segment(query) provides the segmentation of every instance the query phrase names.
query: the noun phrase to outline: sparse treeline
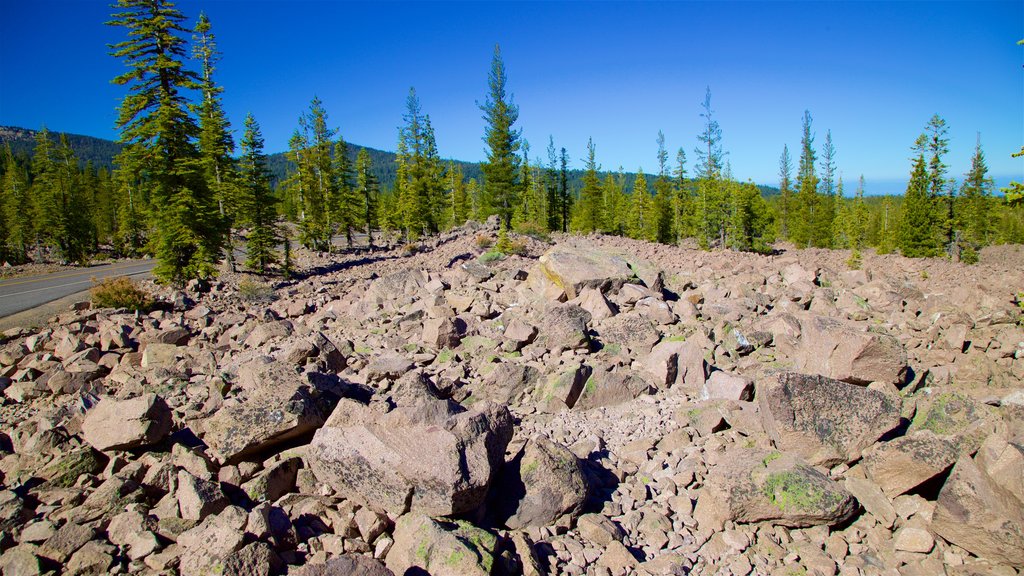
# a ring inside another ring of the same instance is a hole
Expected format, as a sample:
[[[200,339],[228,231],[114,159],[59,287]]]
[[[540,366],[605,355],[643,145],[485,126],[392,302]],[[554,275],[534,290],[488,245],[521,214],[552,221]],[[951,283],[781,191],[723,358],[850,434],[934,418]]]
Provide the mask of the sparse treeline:
[[[129,39],[110,47],[129,69],[113,82],[129,87],[117,120],[122,147],[113,172],[80,165],[67,140],[40,130],[31,161],[0,149],[0,257],[9,263],[44,258],[81,262],[100,251],[127,256],[155,254],[159,279],[175,283],[212,274],[219,261],[234,267],[232,236],[246,236],[246,267],[259,273],[288,268],[288,230],[296,229],[300,243],[313,250],[332,251],[341,235],[347,247],[378,242],[383,232],[407,242],[476,220],[497,216],[503,229],[542,235],[552,231],[614,234],[668,244],[692,240],[702,247],[765,252],[780,238],[801,247],[850,248],[852,266],[866,247],[913,257],[946,255],[973,262],[980,247],[993,243],[1024,242],[1024,209],[1012,190],[1007,203],[994,195],[979,137],[969,171],[959,183],[947,173],[948,131],[945,121],[935,114],[912,148],[910,180],[905,196],[866,197],[862,176],[853,195],[847,197],[831,132],[827,130],[819,152],[810,112],[804,112],[796,174],[788,145],[781,150],[778,194],[765,197],[754,183],[735,181],[723,144],[723,131],[714,114],[709,88],[699,110],[704,125],[697,139],[692,177],[688,171],[686,149],[679,147],[671,164],[664,134],[659,130],[652,147],[657,173],[601,172],[594,140],[588,140],[581,173],[571,173],[569,153],[549,136],[545,160],[530,157],[530,146],[516,125],[519,111],[508,89],[508,76],[499,48],[495,46],[483,105],[485,158],[479,179],[465,177],[461,165],[441,160],[431,120],[411,88],[398,135],[393,184],[384,188],[377,179],[370,154],[364,148],[354,157],[319,98],[314,97],[288,143],[289,174],[272,191],[260,127],[251,115],[246,117],[239,158],[214,73],[220,57],[209,18],[201,14],[194,28],[185,27],[185,16],[165,0],[119,0],[110,24],[125,28]]]

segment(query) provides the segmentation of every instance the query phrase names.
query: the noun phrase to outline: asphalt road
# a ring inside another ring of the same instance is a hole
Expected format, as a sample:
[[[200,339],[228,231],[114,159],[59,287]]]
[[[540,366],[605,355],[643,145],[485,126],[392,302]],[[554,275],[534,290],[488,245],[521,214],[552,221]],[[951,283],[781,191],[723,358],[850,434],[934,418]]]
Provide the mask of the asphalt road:
[[[0,318],[39,306],[48,302],[88,290],[93,285],[93,279],[98,280],[110,277],[122,276],[147,277],[157,262],[152,259],[126,261],[29,277],[21,277],[0,281]]]

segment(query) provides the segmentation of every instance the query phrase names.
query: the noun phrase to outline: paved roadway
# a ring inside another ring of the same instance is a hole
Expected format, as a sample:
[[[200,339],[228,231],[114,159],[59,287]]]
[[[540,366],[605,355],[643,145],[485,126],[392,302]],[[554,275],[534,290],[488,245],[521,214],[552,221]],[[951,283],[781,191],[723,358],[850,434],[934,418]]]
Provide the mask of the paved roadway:
[[[148,276],[157,261],[151,259],[126,261],[28,277],[20,277],[0,281],[0,318],[39,306],[48,302],[88,290],[95,280],[118,276]]]

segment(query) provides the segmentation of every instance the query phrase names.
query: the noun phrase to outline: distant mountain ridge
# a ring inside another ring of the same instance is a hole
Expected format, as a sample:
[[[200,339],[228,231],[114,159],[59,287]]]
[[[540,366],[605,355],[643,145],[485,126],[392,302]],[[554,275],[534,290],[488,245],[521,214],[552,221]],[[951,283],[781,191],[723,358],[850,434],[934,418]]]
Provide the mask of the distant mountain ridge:
[[[101,138],[78,134],[66,133],[69,143],[83,166],[90,161],[95,168],[113,169],[113,160],[123,147],[120,143]],[[370,156],[374,173],[383,190],[391,188],[396,177],[396,153],[348,143],[348,154],[353,162],[361,149],[366,149]],[[0,126],[0,145],[9,143],[14,154],[31,159],[35,146],[36,130],[9,126]],[[284,153],[268,154],[268,165],[273,177],[272,181],[273,185],[285,179],[294,166]],[[450,160],[461,169],[466,180],[473,178],[481,180],[482,172],[481,163]],[[571,189],[578,190],[581,184],[583,170],[569,170],[569,185]],[[762,195],[769,196],[779,193],[778,188],[759,184],[758,187]],[[626,172],[626,191],[631,192],[636,173]],[[56,142],[60,140],[61,131],[50,130],[51,138]],[[656,175],[646,174],[648,180],[652,182]],[[603,179],[607,172],[601,172],[599,176]]]

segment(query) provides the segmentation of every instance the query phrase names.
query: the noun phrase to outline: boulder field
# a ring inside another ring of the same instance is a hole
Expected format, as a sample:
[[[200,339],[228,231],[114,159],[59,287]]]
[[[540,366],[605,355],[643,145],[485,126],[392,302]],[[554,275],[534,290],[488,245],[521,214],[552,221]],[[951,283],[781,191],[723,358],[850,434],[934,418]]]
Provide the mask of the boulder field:
[[[1015,575],[1024,570],[1024,334],[1018,290],[1024,287],[1024,248],[986,248],[978,266],[866,253],[861,270],[848,270],[842,251],[784,250],[770,256],[694,250],[603,236],[524,239],[527,254],[482,261],[479,237],[498,233],[494,224],[466,226],[422,243],[419,251],[378,248],[329,255],[297,251],[298,278],[283,281],[232,274],[177,290],[150,285],[160,304],[149,314],[78,306],[38,329],[12,328],[0,337],[0,574],[447,575],[681,575],[686,574]]]

